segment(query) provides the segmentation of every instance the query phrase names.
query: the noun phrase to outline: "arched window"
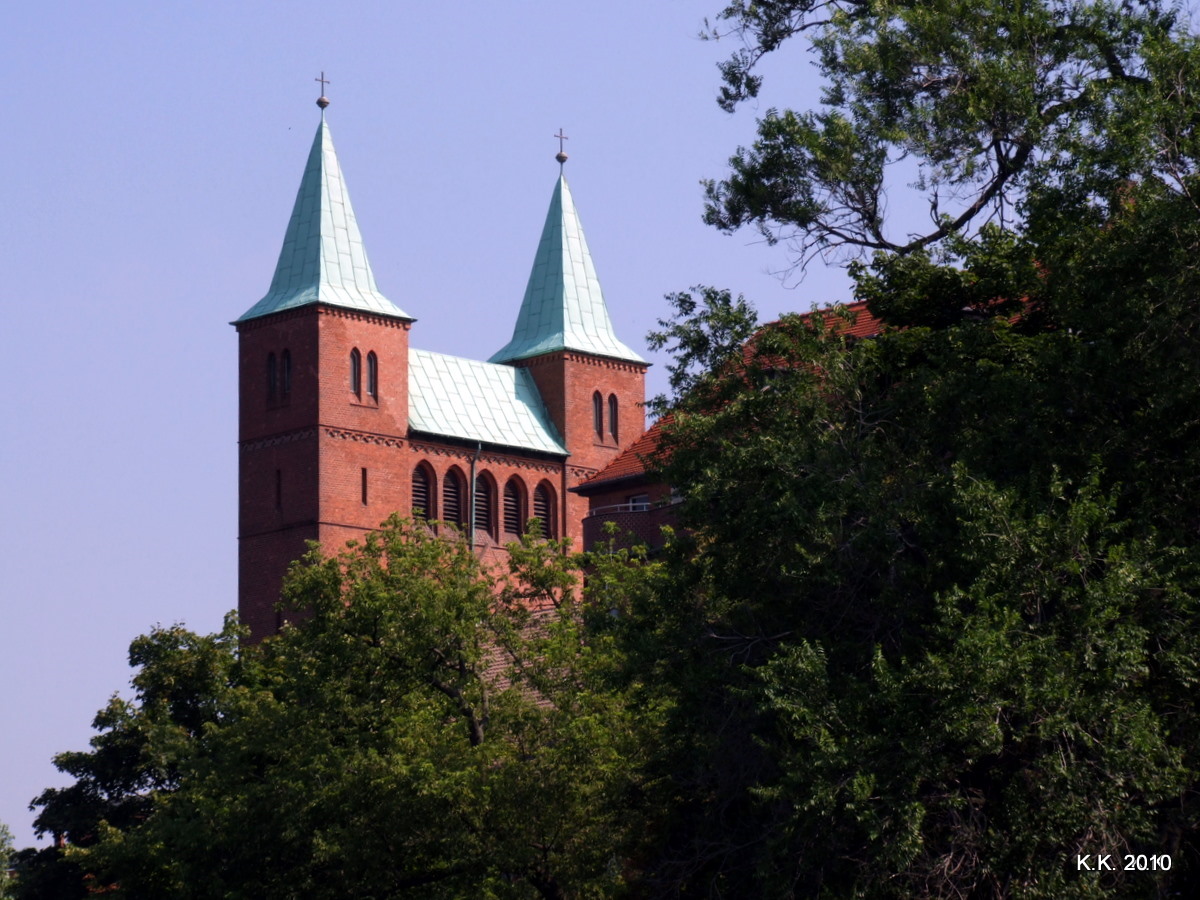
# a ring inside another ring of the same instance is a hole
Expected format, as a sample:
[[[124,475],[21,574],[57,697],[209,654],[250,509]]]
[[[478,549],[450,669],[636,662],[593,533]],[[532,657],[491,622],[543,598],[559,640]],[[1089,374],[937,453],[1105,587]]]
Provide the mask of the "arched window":
[[[378,362],[376,354],[373,351],[368,353],[367,362],[367,393],[370,398],[374,399],[378,399]]]
[[[597,438],[602,440],[604,435],[603,426],[603,397],[598,391],[593,394],[593,404],[594,430]]]
[[[290,351],[286,349],[282,351],[281,360],[281,396],[286,397],[290,394],[291,386],[291,374],[292,372]]]
[[[493,491],[491,479],[480,473],[475,480],[474,517],[474,528],[492,535],[492,527]]]
[[[508,535],[519,537],[524,531],[523,498],[524,491],[518,479],[514,478],[509,480],[505,486],[503,502],[503,531]]]
[[[535,490],[533,500],[533,516],[540,520],[541,536],[548,539],[555,535],[554,521],[554,504],[552,490],[543,482]]]
[[[464,481],[461,475],[455,470],[450,470],[446,475],[443,485],[442,500],[442,520],[458,525],[464,524]]]
[[[267,392],[268,400],[275,400],[278,390],[278,374],[277,359],[273,352],[268,354],[267,361]]]
[[[357,396],[361,396],[361,386],[362,364],[361,355],[358,349],[354,347],[350,354],[349,366],[350,386],[351,392]]]
[[[411,506],[414,519],[423,520],[428,520],[434,517],[434,511],[432,506],[434,482],[427,465],[421,464],[412,473],[412,499]]]
[[[614,441],[618,441],[618,402],[615,394],[610,394],[608,401],[609,423],[609,431]]]

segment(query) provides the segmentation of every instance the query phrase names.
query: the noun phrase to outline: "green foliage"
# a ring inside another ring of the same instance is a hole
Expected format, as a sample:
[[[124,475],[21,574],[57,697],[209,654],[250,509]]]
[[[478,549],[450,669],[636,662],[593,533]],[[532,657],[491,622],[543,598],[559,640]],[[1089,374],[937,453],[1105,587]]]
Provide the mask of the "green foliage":
[[[13,884],[9,876],[9,869],[14,861],[14,852],[11,832],[4,823],[0,821],[0,900],[11,900],[15,897]]]
[[[1200,46],[1177,19],[1175,7],[1153,0],[1138,3],[983,0],[761,0],[738,1],[721,11],[710,37],[733,37],[743,44],[723,65],[721,105],[728,110],[758,94],[763,82],[757,68],[765,55],[783,52],[791,37],[807,36],[826,87],[819,111],[767,110],[752,148],[737,150],[725,180],[708,182],[706,221],[727,231],[753,224],[771,241],[794,241],[798,265],[833,247],[907,253],[991,219],[1004,220],[1030,191],[1053,185],[1081,196],[1099,197],[1127,179],[1161,179],[1179,186],[1195,169],[1195,100],[1200,78]],[[887,205],[894,202],[899,180],[905,180],[930,217],[926,231],[914,234],[888,221]]]
[[[75,774],[92,772],[111,745],[137,746],[137,763],[125,757],[129,790],[141,800],[138,818],[94,822],[92,840],[72,846],[71,859],[119,898],[258,898],[381,897],[413,893],[428,897],[610,897],[623,893],[628,862],[640,843],[638,773],[652,707],[629,705],[613,674],[610,639],[587,640],[577,581],[563,544],[528,541],[512,548],[512,572],[501,577],[485,571],[465,541],[436,537],[425,525],[396,520],[335,557],[314,550],[290,573],[284,593],[299,622],[258,646],[239,647],[225,636],[207,640],[172,630],[135,641],[138,700],[121,706],[122,716],[101,716],[93,753],[61,758]],[[79,794],[47,794],[38,801],[64,808]]]
[[[923,253],[885,257],[859,270],[859,293],[892,324],[878,337],[857,342],[823,320],[786,317],[760,331],[735,366],[721,365],[700,380],[713,403],[681,397],[667,435],[663,477],[684,490],[683,532],[664,587],[633,606],[627,627],[647,666],[667,701],[668,726],[656,761],[668,815],[649,879],[661,894],[791,897],[1142,897],[1186,890],[1200,862],[1200,733],[1195,708],[1200,642],[1200,481],[1200,337],[1193,261],[1200,250],[1200,220],[1189,197],[1159,182],[1129,185],[1104,206],[1042,196],[1022,234],[989,231],[956,247],[960,268]],[[1172,872],[1082,875],[1073,868],[1076,854],[1170,853]]]

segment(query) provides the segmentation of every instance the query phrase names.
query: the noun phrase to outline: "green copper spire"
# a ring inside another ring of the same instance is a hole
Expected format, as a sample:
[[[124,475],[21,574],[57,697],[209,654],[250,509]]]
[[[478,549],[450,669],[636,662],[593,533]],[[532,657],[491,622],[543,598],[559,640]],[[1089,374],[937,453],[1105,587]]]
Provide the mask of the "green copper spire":
[[[576,209],[564,176],[560,175],[555,188],[512,338],[508,344],[489,360],[494,363],[509,362],[552,351],[571,350],[641,363],[644,359],[616,338]]]
[[[378,291],[342,175],[324,112],[313,142],[270,289],[263,298],[237,320],[241,322],[289,309],[318,303],[407,319],[411,318]]]

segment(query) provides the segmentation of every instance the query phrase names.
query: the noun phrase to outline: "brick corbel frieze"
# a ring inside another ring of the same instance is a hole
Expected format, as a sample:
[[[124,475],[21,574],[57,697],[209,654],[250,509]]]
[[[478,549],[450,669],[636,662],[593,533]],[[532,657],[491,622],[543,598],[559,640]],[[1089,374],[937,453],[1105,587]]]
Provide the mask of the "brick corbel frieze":
[[[360,443],[378,445],[396,448],[401,448],[407,443],[403,438],[373,433],[323,426],[325,437],[341,440],[348,440]]]
[[[562,472],[562,465],[547,461],[533,461],[520,456],[503,454],[485,450],[479,457],[479,462],[497,466],[506,466],[548,474],[557,474]],[[475,457],[475,452],[469,448],[450,446],[427,442],[409,440],[409,445],[413,452],[421,455],[447,457],[468,463]]]
[[[245,453],[310,439],[317,436],[317,428],[309,427],[240,443],[240,451]]]

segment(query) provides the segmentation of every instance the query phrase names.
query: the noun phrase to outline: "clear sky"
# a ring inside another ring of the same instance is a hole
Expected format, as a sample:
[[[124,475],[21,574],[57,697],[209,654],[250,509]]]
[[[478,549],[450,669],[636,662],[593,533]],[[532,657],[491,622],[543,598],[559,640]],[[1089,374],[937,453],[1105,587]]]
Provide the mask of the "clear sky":
[[[767,247],[749,233],[728,237],[702,225],[701,178],[721,176],[727,159],[769,105],[811,106],[816,97],[815,73],[800,47],[773,63],[762,103],[730,117],[716,107],[717,61],[735,46],[696,37],[724,0],[532,0],[407,4],[391,2],[43,2],[9,4],[0,36],[5,122],[2,137],[0,395],[0,814],[22,847],[34,842],[28,802],[43,788],[67,783],[50,762],[56,751],[87,748],[91,718],[113,692],[128,692],[127,646],[158,622],[212,632],[236,602],[236,336],[229,323],[266,293],[319,114],[317,74],[329,77],[330,126],[378,284],[385,295],[418,319],[411,336],[415,347],[486,360],[510,336],[557,173],[555,131],[569,134],[567,171],[618,336],[646,356],[644,336],[667,311],[662,294],[703,282],[746,293],[765,317],[847,299],[841,271],[816,269],[796,288],[770,274],[787,266],[786,249]],[[648,381],[651,394],[666,389],[661,356]]]

